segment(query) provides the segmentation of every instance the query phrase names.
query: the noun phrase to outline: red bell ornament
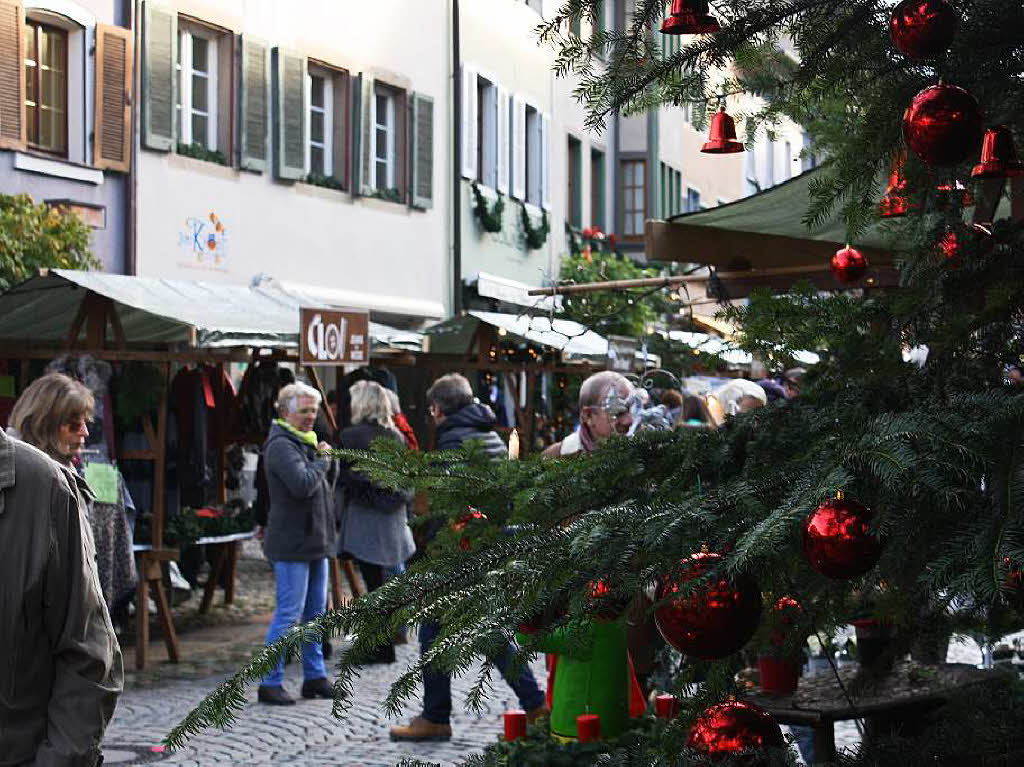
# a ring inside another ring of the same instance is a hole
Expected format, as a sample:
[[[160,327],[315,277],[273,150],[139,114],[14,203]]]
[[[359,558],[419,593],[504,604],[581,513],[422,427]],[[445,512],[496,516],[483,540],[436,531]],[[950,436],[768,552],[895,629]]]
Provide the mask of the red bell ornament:
[[[957,86],[941,84],[927,87],[914,96],[903,117],[903,132],[907,145],[921,160],[930,165],[957,165],[975,152],[981,138],[983,120],[977,101],[969,92]]]
[[[956,34],[958,23],[957,11],[948,3],[943,0],[904,0],[893,10],[890,20],[890,33],[893,44],[901,53],[913,60],[933,59],[942,55],[949,47]]]
[[[861,252],[848,245],[835,253],[831,259],[831,269],[836,280],[845,285],[853,284],[865,275],[868,267],[868,260]]]
[[[760,619],[761,603],[760,592],[756,583],[749,575],[740,576],[734,582],[724,577],[703,582],[684,595],[673,598],[682,588],[682,584],[698,578],[722,561],[722,556],[716,553],[702,552],[693,555],[683,563],[683,569],[678,581],[665,577],[659,584],[656,597],[662,603],[655,610],[655,622],[664,639],[682,653],[707,660],[723,658],[740,649],[756,631]]]
[[[881,555],[881,544],[870,532],[870,523],[874,513],[858,502],[841,498],[824,501],[805,521],[803,527],[803,549],[804,555],[811,567],[826,577],[837,579],[847,579],[861,576],[873,568]]]
[[[715,154],[736,153],[745,151],[743,143],[737,140],[734,120],[725,110],[724,104],[712,117],[709,129],[709,140],[703,144],[701,152]]]
[[[685,34],[699,34],[714,33],[720,31],[720,25],[716,18],[709,13],[709,3],[701,0],[673,0],[669,16],[665,18],[659,30],[664,34],[680,35]]]
[[[770,748],[785,749],[785,742],[779,725],[767,711],[751,703],[733,700],[713,705],[704,710],[691,727],[687,742],[689,748],[716,760],[747,750]]]
[[[980,161],[972,171],[972,177],[979,178],[1002,178],[1015,177],[1024,175],[1024,164],[1018,158],[1014,144],[1012,132],[1005,126],[1000,125],[986,130],[984,136]]]

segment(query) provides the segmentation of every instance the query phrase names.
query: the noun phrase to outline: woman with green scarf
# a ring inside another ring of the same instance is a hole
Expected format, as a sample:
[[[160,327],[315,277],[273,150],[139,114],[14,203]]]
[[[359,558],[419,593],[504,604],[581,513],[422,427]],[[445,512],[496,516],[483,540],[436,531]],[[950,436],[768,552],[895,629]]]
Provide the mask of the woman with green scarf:
[[[321,454],[330,447],[326,442],[318,442],[313,428],[321,398],[318,391],[302,382],[284,386],[278,393],[276,406],[279,416],[272,424],[263,452],[270,503],[263,539],[264,553],[273,564],[276,583],[276,607],[267,638],[268,645],[298,623],[309,621],[326,610],[328,560],[335,548],[332,460]],[[303,681],[301,693],[304,698],[333,698],[332,686],[327,678],[321,643],[309,643],[302,650]],[[263,680],[258,692],[259,702],[287,706],[296,702],[283,688],[283,662]]]

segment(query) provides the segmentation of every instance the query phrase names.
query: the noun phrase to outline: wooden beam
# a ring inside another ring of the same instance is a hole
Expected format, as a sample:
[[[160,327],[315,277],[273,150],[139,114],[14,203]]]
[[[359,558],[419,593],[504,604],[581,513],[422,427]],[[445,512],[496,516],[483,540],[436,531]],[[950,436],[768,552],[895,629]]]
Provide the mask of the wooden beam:
[[[326,392],[319,375],[314,366],[308,365],[304,365],[310,377],[321,396],[323,405],[323,411],[333,432],[337,433],[338,428],[335,416],[331,408],[327,406],[327,397]]]
[[[166,458],[167,426],[171,377],[171,367],[169,362],[164,362],[164,387],[158,407],[158,414],[155,451],[157,455],[154,465],[154,479],[152,513],[152,544],[154,549],[161,549],[163,544],[163,533],[166,511]]]
[[[87,310],[86,295],[80,302],[76,315],[72,323],[66,342],[67,350],[73,350],[76,344],[86,317]]]
[[[92,291],[88,291],[82,302],[86,309],[86,343],[93,348],[101,349],[105,346],[107,317],[107,307],[111,303],[110,299],[99,295]]]

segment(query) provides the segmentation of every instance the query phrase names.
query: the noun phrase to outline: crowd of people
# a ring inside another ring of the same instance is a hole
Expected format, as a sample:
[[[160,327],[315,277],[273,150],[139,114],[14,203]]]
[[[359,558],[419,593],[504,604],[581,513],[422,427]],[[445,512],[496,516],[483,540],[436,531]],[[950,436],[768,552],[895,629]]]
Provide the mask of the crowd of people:
[[[12,413],[8,433],[0,433],[0,529],[10,553],[0,565],[0,638],[17,660],[0,666],[0,752],[17,756],[14,762],[98,764],[102,735],[123,685],[122,658],[93,564],[89,518],[92,496],[78,462],[95,405],[89,389],[66,375],[51,372],[25,388]],[[378,380],[360,380],[322,404],[320,391],[300,381],[282,386],[276,396],[274,420],[262,448],[257,481],[262,512],[256,532],[274,572],[276,600],[266,644],[326,610],[329,557],[351,558],[370,592],[403,570],[418,549],[410,524],[414,503],[410,492],[383,487],[348,463],[332,457],[331,449],[368,450],[376,439],[392,440],[410,450],[421,449],[393,388]],[[645,429],[711,429],[742,412],[799,394],[804,371],[794,368],[778,380],[729,380],[700,396],[670,387],[652,392],[609,370],[583,380],[579,393],[578,428],[542,452],[545,460],[559,460],[593,451],[610,438],[628,436]],[[436,451],[453,451],[472,442],[490,460],[505,460],[509,453],[492,409],[478,400],[467,378],[452,372],[435,380],[426,395]],[[426,668],[422,712],[407,724],[392,728],[390,737],[400,740],[450,739],[451,679],[445,671]],[[517,648],[512,640],[490,661],[502,672],[530,721],[551,714],[550,700],[528,667],[513,667],[511,660]],[[302,698],[333,697],[322,644],[311,642],[302,648]],[[629,632],[630,673],[647,676],[657,631],[640,622]],[[283,686],[283,661],[259,684],[258,702],[270,705],[293,705],[296,700]],[[442,627],[428,620],[418,626],[420,653],[428,654]],[[395,644],[385,644],[366,664],[395,662]],[[328,428],[321,405],[345,414],[343,429]],[[428,546],[436,527],[418,538],[420,547]],[[20,620],[10,619],[16,604]]]

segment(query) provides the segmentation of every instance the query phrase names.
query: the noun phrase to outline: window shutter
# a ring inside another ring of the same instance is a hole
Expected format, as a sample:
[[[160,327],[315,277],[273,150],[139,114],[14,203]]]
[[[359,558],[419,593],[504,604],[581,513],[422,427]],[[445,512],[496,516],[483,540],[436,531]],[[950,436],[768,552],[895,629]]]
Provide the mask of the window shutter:
[[[354,103],[353,155],[354,161],[353,184],[353,194],[370,195],[374,191],[372,169],[372,159],[373,145],[372,138],[374,119],[374,79],[362,72],[354,81],[353,99]]]
[[[266,42],[243,34],[240,41],[239,102],[239,163],[241,168],[261,172],[267,171],[270,148],[270,121],[269,117],[270,91],[270,50]]]
[[[177,16],[175,12],[148,0],[144,3],[143,20],[142,125],[142,145],[152,149],[166,151],[174,149],[177,132],[176,108],[177,76],[175,65],[177,58]]]
[[[477,112],[478,108],[477,99],[477,72],[463,64],[461,75],[462,96],[461,105],[461,171],[464,178],[475,179],[477,175]]]
[[[542,114],[540,122],[540,138],[541,168],[540,182],[541,188],[541,203],[543,208],[547,210],[551,210],[550,195],[550,127],[550,115]]]
[[[414,92],[411,96],[412,110],[411,142],[412,150],[412,191],[411,198],[413,207],[424,209],[432,208],[433,194],[432,185],[433,163],[433,98]]]
[[[512,123],[513,129],[512,152],[512,188],[511,195],[524,202],[526,197],[526,104],[522,98],[515,96],[513,100],[513,112]]]
[[[96,24],[95,109],[93,159],[96,167],[118,171],[127,172],[130,166],[130,120],[132,76],[132,36],[130,30],[115,26]]]
[[[509,95],[507,90],[499,85],[497,91],[497,191],[504,194],[509,194],[510,127]]]
[[[344,190],[349,190],[349,170],[348,166],[349,150],[349,139],[348,128],[350,120],[349,79],[347,73],[336,72],[332,78],[333,92],[332,107],[333,111],[332,122],[332,176],[339,181]]]
[[[272,77],[273,101],[275,110],[273,140],[275,174],[277,178],[298,180],[305,177],[305,146],[306,140],[304,106],[306,102],[305,87],[306,59],[300,55],[276,46],[272,52]]]
[[[25,149],[26,125],[24,119],[24,109],[25,91],[23,37],[24,11],[20,2],[9,0],[0,0],[0,148],[11,149]]]

